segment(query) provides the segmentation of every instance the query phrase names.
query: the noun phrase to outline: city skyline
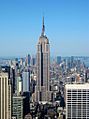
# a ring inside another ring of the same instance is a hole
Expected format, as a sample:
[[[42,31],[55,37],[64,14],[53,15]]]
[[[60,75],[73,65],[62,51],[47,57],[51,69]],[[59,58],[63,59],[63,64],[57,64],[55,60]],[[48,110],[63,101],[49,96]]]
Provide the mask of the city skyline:
[[[46,33],[50,41],[51,51],[51,56],[57,55],[66,56],[76,55],[77,56],[89,56],[88,52],[89,50],[88,43],[89,45],[89,1],[87,0],[86,1],[80,0],[70,1],[72,0],[64,1],[47,1],[47,0],[44,2],[40,0],[36,2],[35,0],[27,1],[21,0],[23,1],[16,1],[18,0],[13,1],[9,0],[4,2],[0,1],[0,33],[0,45],[1,43],[0,50],[0,57],[9,56],[24,56],[29,53],[32,54],[36,53],[36,46],[40,33],[42,25],[42,18],[44,14],[45,19]]]

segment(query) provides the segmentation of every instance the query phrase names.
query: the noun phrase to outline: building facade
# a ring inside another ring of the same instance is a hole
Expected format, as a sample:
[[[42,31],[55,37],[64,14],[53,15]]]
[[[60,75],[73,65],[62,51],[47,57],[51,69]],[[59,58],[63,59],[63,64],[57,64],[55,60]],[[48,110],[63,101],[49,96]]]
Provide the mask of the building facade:
[[[25,101],[25,97],[19,96],[13,96],[13,103],[12,116],[13,119],[24,119],[25,114],[24,109],[25,111],[24,105]]]
[[[30,72],[28,70],[24,70],[26,71],[23,71],[22,76],[22,80],[23,84],[22,82],[23,85],[22,86],[23,92],[29,92],[30,90]]]
[[[85,73],[85,82],[89,82],[89,69],[87,69]]]
[[[60,64],[61,62],[61,56],[57,56],[57,64]]]
[[[11,84],[9,79],[7,78],[9,77],[8,74],[8,73],[1,72],[0,75],[0,119],[11,119]]]
[[[50,74],[49,69],[50,71],[50,46],[49,41],[45,34],[44,35],[45,30],[44,21],[44,17],[43,19],[43,23],[42,32],[37,45],[37,61],[36,59],[37,63],[36,61],[37,69],[37,83],[35,91],[35,101],[49,101],[51,98],[51,93],[49,89],[49,84]]]
[[[20,70],[17,70],[15,78],[15,93],[18,95],[20,95],[22,91],[22,80],[20,72]]]
[[[66,106],[66,119],[89,119],[89,84],[85,83],[86,84],[66,84],[65,89],[65,94],[66,100],[65,98]]]

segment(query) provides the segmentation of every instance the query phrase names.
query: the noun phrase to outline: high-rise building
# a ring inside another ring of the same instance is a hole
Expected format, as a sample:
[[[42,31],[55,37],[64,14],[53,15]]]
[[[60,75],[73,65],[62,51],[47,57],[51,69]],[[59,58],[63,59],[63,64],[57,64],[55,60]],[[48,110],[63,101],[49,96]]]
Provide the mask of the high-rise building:
[[[25,97],[21,96],[15,96],[14,94],[13,99],[13,107],[12,114],[12,118],[19,119],[24,119],[25,113],[25,107],[26,109],[25,104]]]
[[[89,82],[89,69],[87,69],[85,73],[85,81],[88,82]]]
[[[49,84],[50,74],[49,69],[50,71],[50,46],[49,41],[45,34],[44,35],[45,29],[44,22],[44,18],[43,16],[43,21],[42,32],[37,45],[37,59],[36,61],[37,65],[36,63],[37,67],[37,85],[35,91],[35,101],[49,101],[51,98],[51,93],[49,89]]]
[[[8,73],[8,77],[10,80],[11,75],[10,77],[10,66],[8,66],[4,65],[6,66],[1,66],[1,71],[7,73]]]
[[[65,87],[65,96],[66,110],[66,119],[89,119],[89,84],[87,83],[83,84],[66,84]]]
[[[22,91],[22,80],[20,74],[21,73],[17,73],[16,80],[16,92],[14,92],[18,95],[20,95]]]
[[[31,58],[29,54],[26,56],[26,60],[25,58],[26,62],[25,60],[26,66],[30,66],[30,62]]]
[[[60,64],[61,62],[61,56],[57,56],[57,64]]]
[[[9,77],[8,73],[2,72],[0,74],[0,119],[11,119],[11,83],[8,77]]]
[[[37,58],[33,57],[31,59],[31,66],[34,66],[36,63],[36,59]]]
[[[11,74],[10,72],[11,77],[10,78],[12,82],[12,93],[15,93],[15,70],[13,66],[11,66]]]
[[[16,78],[15,83],[15,93],[18,95],[20,95],[22,91],[22,80],[21,75],[19,69],[16,73],[16,75],[15,80]]]
[[[22,79],[23,83],[21,84],[23,84],[22,89],[23,87],[23,92],[29,92],[30,90],[30,72],[28,70],[24,70],[26,71],[23,71],[22,75]]]

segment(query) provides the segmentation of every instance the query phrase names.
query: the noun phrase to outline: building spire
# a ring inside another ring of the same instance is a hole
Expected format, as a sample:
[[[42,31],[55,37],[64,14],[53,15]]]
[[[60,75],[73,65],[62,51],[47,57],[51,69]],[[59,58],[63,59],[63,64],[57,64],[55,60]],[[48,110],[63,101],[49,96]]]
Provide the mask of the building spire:
[[[44,36],[45,28],[44,21],[44,17],[43,15],[42,27],[42,34],[40,35]]]

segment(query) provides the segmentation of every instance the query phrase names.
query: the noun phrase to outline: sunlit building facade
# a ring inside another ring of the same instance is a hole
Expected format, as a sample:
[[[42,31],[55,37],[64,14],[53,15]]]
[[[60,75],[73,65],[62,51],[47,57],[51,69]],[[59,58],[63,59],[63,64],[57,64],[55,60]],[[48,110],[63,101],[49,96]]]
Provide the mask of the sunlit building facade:
[[[65,87],[65,93],[66,101],[65,99],[66,103],[66,119],[89,119],[89,84],[67,84]]]
[[[49,101],[51,98],[51,93],[49,89],[49,83],[50,75],[49,71],[50,65],[50,46],[49,41],[45,34],[44,33],[45,29],[44,22],[44,17],[43,19],[43,23],[42,32],[37,45],[37,65],[36,63],[37,67],[37,84],[35,92],[35,101]]]
[[[0,75],[0,119],[11,119],[11,83],[9,79],[8,78],[8,73],[5,73],[1,72]]]

